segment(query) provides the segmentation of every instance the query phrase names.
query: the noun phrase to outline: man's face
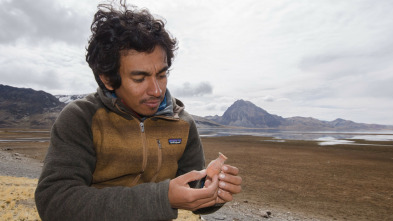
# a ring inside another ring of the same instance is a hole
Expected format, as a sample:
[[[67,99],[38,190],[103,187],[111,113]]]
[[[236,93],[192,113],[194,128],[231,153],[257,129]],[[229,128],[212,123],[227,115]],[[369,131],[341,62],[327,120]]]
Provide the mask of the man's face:
[[[121,78],[121,86],[115,90],[116,95],[130,108],[137,113],[144,116],[151,116],[156,113],[160,104],[164,100],[167,83],[167,74],[168,68],[166,52],[159,46],[156,46],[152,53],[138,52],[134,50],[129,50],[121,52],[119,73]],[[113,89],[105,80],[103,75],[100,75],[101,79],[109,90]]]

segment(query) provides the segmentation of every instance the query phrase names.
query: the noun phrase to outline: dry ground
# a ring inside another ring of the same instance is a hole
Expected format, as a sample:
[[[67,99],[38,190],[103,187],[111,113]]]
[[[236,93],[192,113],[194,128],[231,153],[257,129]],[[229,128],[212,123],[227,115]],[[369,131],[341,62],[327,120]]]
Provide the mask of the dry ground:
[[[393,142],[372,142],[372,143],[387,146],[365,145],[348,145],[320,146],[314,141],[295,141],[277,142],[265,141],[273,138],[267,138],[247,136],[231,136],[225,137],[203,138],[207,160],[214,159],[219,151],[224,153],[229,159],[227,163],[237,166],[241,171],[244,192],[235,197],[236,200],[256,204],[264,208],[281,208],[288,211],[305,214],[310,218],[325,220],[393,220]],[[356,142],[370,143],[361,141]]]
[[[315,141],[299,141],[271,142],[272,138],[247,136],[230,136],[224,137],[202,138],[205,149],[206,162],[216,158],[218,152],[224,153],[229,159],[227,163],[236,166],[240,169],[243,180],[243,192],[235,196],[234,202],[230,203],[225,206],[214,215],[204,216],[206,220],[222,219],[227,220],[262,220],[266,211],[273,212],[269,220],[393,220],[393,142],[367,142],[358,140],[356,145],[319,146]],[[43,160],[49,142],[0,142],[0,151],[6,155],[1,155],[0,161],[10,160],[6,156],[12,156],[12,160],[29,163],[35,165]],[[35,131],[17,132],[11,129],[0,129],[0,139],[13,139],[17,137],[34,137],[46,139],[50,136],[48,131]],[[0,175],[18,174],[37,178],[36,173],[30,172],[26,175],[21,172],[19,167],[13,167],[5,174],[2,169]],[[23,160],[23,156],[30,157],[32,161]],[[361,145],[360,143],[371,143],[375,145]],[[11,160],[7,165],[13,165]],[[3,184],[5,178],[1,178]],[[0,211],[9,205],[5,205]],[[15,184],[6,184],[10,186]]]

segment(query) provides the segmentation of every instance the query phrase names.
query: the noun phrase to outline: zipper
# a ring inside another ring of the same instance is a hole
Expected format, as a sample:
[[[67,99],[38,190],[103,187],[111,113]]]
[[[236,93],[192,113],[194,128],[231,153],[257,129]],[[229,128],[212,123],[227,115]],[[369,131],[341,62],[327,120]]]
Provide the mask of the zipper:
[[[161,143],[159,139],[157,139],[157,142],[159,150],[163,148],[162,147]]]
[[[142,120],[139,124],[141,132],[142,146],[142,155],[143,155],[141,172],[138,174],[132,182],[131,185],[132,186],[136,185],[138,181],[141,177],[145,170],[147,165],[147,150],[146,143],[147,145],[145,130],[144,123]]]
[[[157,156],[157,167],[156,172],[152,179],[151,178],[151,182],[154,182],[156,179],[161,168],[162,164],[162,145],[159,138],[158,140],[157,138],[157,147],[158,145],[157,151],[158,149]]]
[[[144,122],[140,122],[140,128],[142,133],[144,133]]]
[[[147,164],[147,146],[146,148],[147,142],[146,138],[144,122],[140,122],[141,133],[143,149],[143,159],[142,166],[142,170],[141,174],[142,173],[145,171]]]

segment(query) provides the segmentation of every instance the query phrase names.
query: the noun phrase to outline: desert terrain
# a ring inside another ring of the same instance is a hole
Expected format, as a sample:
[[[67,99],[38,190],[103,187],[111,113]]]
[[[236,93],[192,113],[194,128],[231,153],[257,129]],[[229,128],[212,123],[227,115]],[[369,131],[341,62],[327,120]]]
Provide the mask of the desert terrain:
[[[202,137],[207,163],[216,158],[219,151],[223,153],[228,157],[227,163],[238,167],[243,180],[243,191],[216,213],[202,216],[203,220],[393,220],[393,141],[372,141],[356,140],[354,145],[346,145],[321,146],[315,141],[284,140],[286,142],[276,142],[272,137],[242,136],[227,136],[225,137]],[[13,186],[18,187],[23,186],[20,180],[10,183],[9,177],[23,177],[33,179],[38,178],[48,144],[49,131],[41,130],[0,129],[0,160],[0,184],[5,187]],[[31,194],[34,184],[29,182],[28,186],[31,190],[25,194],[31,199],[22,199],[13,203],[15,208],[19,205],[34,207]],[[8,197],[1,200],[0,217],[7,214],[7,210],[11,210],[10,205],[13,200],[8,198],[12,191],[8,189]]]

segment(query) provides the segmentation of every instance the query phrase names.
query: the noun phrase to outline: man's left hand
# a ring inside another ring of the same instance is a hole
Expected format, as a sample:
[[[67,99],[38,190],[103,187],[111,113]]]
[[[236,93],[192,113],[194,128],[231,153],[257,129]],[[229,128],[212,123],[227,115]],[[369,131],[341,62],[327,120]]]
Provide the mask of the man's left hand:
[[[241,187],[242,179],[239,175],[238,177],[239,171],[239,169],[233,166],[227,165],[223,165],[221,172],[218,177],[219,179],[219,185],[218,196],[216,200],[216,203],[225,203],[233,200],[233,194],[236,194],[241,192],[242,188]],[[208,177],[207,176],[205,183],[205,187],[207,187],[211,184],[212,180]]]

